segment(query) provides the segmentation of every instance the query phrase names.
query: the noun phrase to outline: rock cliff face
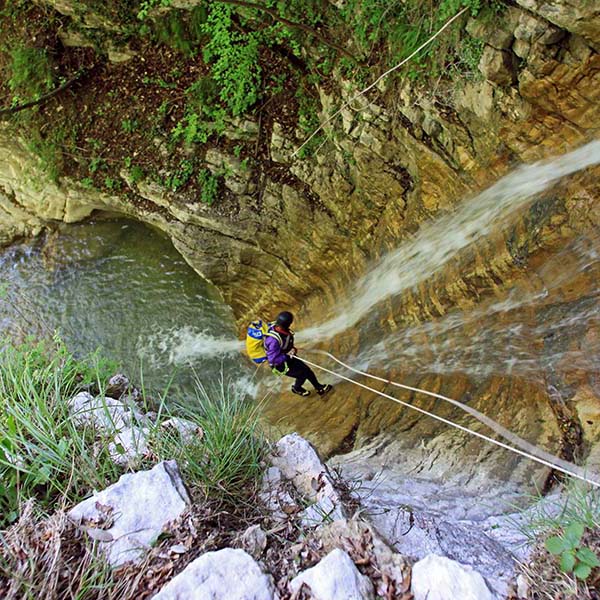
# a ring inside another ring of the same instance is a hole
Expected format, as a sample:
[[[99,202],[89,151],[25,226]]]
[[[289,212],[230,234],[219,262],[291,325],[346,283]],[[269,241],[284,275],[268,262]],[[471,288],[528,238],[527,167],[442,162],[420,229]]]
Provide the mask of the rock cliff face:
[[[69,181],[36,189],[35,163],[9,130],[0,130],[0,241],[32,233],[51,220],[76,221],[99,209],[131,216],[164,230],[192,267],[219,288],[241,323],[257,313],[266,314],[284,306],[298,312],[299,329],[310,322],[324,320],[348,286],[373,261],[417,231],[424,222],[451,211],[461,200],[490,184],[518,164],[561,154],[595,137],[600,123],[600,14],[592,3],[520,1],[495,22],[472,19],[465,26],[470,35],[486,41],[478,68],[483,78],[423,89],[409,82],[388,83],[344,109],[340,119],[327,125],[328,140],[312,160],[293,158],[293,151],[304,141],[301,135],[277,122],[270,124],[270,171],[257,173],[244,169],[234,154],[222,149],[210,150],[205,159],[214,172],[226,170],[225,185],[232,193],[228,201],[214,208],[183,200],[153,184],[129,181],[135,201],[90,192]],[[375,318],[384,332],[435,318],[507,292],[513,284],[533,290],[539,282],[536,269],[573,239],[599,226],[597,168],[586,174],[572,179],[542,198],[513,227],[510,235],[491,236],[466,260],[385,305]],[[542,469],[489,448],[364,394],[345,387],[324,407],[285,399],[268,409],[267,416],[287,428],[297,428],[328,452],[345,450],[374,438],[369,450],[384,462],[397,464],[408,471],[448,477],[458,475],[463,484],[486,486],[493,478],[542,483],[548,473]],[[583,371],[534,381],[497,374],[484,378],[396,371],[386,375],[460,399],[469,393],[477,406],[523,436],[555,452],[581,450],[598,441],[592,427],[582,427],[578,413],[600,412],[600,385]],[[526,313],[530,322],[541,321],[554,302],[583,300],[591,292],[587,274],[558,287],[556,295]],[[319,89],[323,116],[356,93],[339,80],[340,93]],[[356,333],[334,340],[332,350],[357,352],[369,342]],[[467,423],[455,410],[406,395],[406,399]],[[600,335],[594,328],[559,343],[577,348]],[[72,14],[73,3],[59,2],[55,9]],[[249,121],[244,129],[251,140],[258,126]],[[88,27],[100,27],[89,15],[82,16]]]

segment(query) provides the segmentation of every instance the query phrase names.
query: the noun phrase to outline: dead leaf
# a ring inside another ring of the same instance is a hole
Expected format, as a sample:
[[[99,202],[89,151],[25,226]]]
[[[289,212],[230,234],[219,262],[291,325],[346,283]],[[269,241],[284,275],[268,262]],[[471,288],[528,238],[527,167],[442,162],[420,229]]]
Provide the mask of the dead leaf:
[[[93,539],[96,541],[105,542],[110,542],[114,540],[113,535],[109,532],[103,529],[94,528],[90,527],[83,527],[82,529]]]

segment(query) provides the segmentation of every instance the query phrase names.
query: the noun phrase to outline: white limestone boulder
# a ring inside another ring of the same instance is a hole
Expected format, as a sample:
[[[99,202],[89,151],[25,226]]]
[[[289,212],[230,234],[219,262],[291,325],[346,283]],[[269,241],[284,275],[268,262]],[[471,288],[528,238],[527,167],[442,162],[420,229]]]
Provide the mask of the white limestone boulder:
[[[250,554],[254,559],[258,560],[264,551],[267,545],[267,535],[258,524],[252,526],[248,527],[240,537],[240,542],[244,550]]]
[[[144,425],[149,425],[149,420],[146,416],[141,414],[133,404],[123,400],[119,400],[106,396],[93,396],[87,392],[80,392],[69,401],[69,406],[72,417],[76,425],[83,426],[92,426],[107,436],[112,438],[108,448],[111,457],[115,463],[124,466],[133,466],[147,451],[147,440],[149,433],[149,428]],[[119,379],[115,384],[124,385]]]
[[[315,566],[302,572],[290,582],[290,589],[293,594],[297,593],[304,583],[310,588],[310,597],[314,600],[372,600],[374,596],[374,589],[370,580],[359,572],[349,555],[344,550],[334,549]]]
[[[376,591],[379,597],[387,598],[393,590],[397,594],[409,585],[404,576],[410,572],[410,565],[403,556],[392,550],[369,523],[356,519],[341,520],[319,527],[314,533],[320,541],[325,552],[338,548],[350,553],[363,549],[365,558],[369,559],[373,565],[381,574],[381,578],[377,580],[377,587]]]
[[[411,589],[415,600],[480,600],[494,600],[494,597],[488,588],[482,576],[471,567],[441,556],[432,554],[419,561],[413,566],[412,575],[412,585]]]
[[[201,439],[204,435],[203,429],[196,423],[192,421],[178,417],[171,417],[160,424],[166,430],[177,431],[182,441],[187,444]]]
[[[148,444],[149,428],[130,426],[116,433],[113,439],[108,446],[108,451],[113,462],[122,466],[134,466],[148,451]]]
[[[336,491],[328,471],[309,442],[296,433],[283,436],[276,445],[271,460],[273,466],[278,468],[284,477],[292,481],[296,489],[304,496],[313,503],[304,513],[302,520],[303,526],[315,526],[324,521],[332,521],[345,518],[345,512],[339,495]]]
[[[293,485],[284,479],[280,469],[272,466],[264,472],[261,485],[260,498],[270,513],[271,518],[278,521],[286,521],[290,515],[300,512],[301,509],[290,492],[295,490],[288,488]]]
[[[153,600],[277,600],[274,586],[270,577],[264,573],[254,559],[243,550],[226,548],[218,551],[205,553],[193,561],[179,574],[163,587]]]
[[[101,549],[114,567],[129,561],[137,562],[148,548],[154,543],[167,524],[181,515],[190,503],[189,497],[175,461],[162,461],[150,470],[124,475],[116,483],[86,499],[68,512],[69,518],[84,528],[91,537],[99,541]]]
[[[280,469],[283,476],[293,482],[295,486],[301,493],[310,498],[315,497],[314,482],[325,472],[325,468],[311,444],[297,433],[292,433],[281,438],[277,443],[271,458],[272,465]]]

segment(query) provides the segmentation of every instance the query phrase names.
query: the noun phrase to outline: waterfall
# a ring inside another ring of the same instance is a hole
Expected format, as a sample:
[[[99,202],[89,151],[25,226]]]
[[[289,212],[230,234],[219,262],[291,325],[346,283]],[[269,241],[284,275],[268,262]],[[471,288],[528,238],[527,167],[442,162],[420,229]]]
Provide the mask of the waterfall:
[[[538,196],[566,176],[600,163],[600,141],[596,140],[559,157],[519,167],[490,187],[462,203],[451,213],[445,214],[422,226],[418,232],[371,267],[348,292],[347,300],[334,308],[337,316],[298,333],[298,342],[306,344],[325,341],[349,329],[374,312],[381,302],[405,292],[431,277],[471,244],[506,225]],[[442,373],[462,372],[472,374],[531,372],[540,369],[539,359],[529,351],[530,339],[543,333],[540,328],[515,321],[502,330],[488,320],[499,313],[516,314],[519,308],[541,302],[552,286],[547,286],[539,291],[527,293],[516,289],[506,299],[482,305],[467,313],[452,313],[435,322],[424,323],[387,335],[357,357],[362,366],[379,363],[403,365],[405,370],[416,369]],[[185,363],[207,354],[239,352],[243,346],[239,341],[186,331],[177,337],[176,348],[171,350],[173,363]],[[551,326],[557,333],[568,327],[595,318],[598,313],[593,300],[599,290],[591,290],[591,300],[576,313],[577,307],[573,306],[556,317]],[[594,240],[579,239],[573,246],[580,258],[578,268],[583,270],[598,261],[593,249]],[[558,287],[563,281],[560,275],[551,285]],[[495,351],[482,341],[493,339]],[[426,339],[428,343],[414,344],[416,338]]]
[[[409,289],[432,276],[462,250],[507,222],[511,216],[531,203],[537,195],[548,189],[560,179],[590,166],[600,163],[600,140],[596,140],[560,157],[520,167],[487,189],[461,204],[455,212],[442,216],[420,228],[413,238],[404,242],[375,265],[361,278],[349,292],[345,304],[336,308],[338,316],[302,332],[304,338],[317,342],[333,337],[354,326],[380,303]]]

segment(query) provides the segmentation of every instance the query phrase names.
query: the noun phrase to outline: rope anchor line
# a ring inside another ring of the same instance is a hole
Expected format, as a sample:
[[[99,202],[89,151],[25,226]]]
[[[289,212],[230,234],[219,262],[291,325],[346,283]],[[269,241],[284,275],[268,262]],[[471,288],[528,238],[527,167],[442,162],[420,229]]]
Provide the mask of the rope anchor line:
[[[521,449],[512,446],[437,415],[421,408],[410,404],[365,384],[359,382],[304,358],[299,359],[307,364],[399,404],[426,415],[453,427],[548,467],[584,481],[600,489],[600,482],[595,479],[590,479],[584,469],[549,453],[518,436],[479,411],[460,402],[439,394],[422,389],[398,383],[355,368],[345,363],[330,353],[320,350],[310,350],[310,352],[321,354],[328,357],[347,369],[357,374],[389,384],[404,389],[446,401],[460,408]],[[599,479],[597,474],[593,473],[594,477]]]

